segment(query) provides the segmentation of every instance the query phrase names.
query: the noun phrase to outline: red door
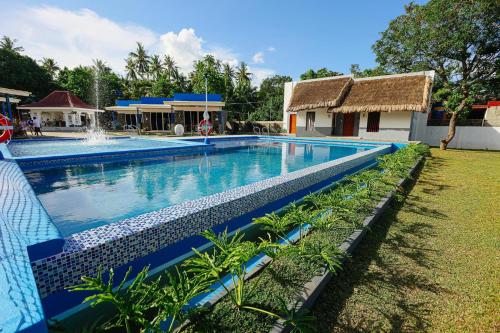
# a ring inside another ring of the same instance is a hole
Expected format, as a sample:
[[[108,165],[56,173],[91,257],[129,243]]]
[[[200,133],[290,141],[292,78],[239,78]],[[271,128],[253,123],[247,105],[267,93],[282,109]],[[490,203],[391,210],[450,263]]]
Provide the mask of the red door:
[[[353,136],[354,132],[355,113],[344,113],[343,118],[343,136]]]
[[[291,134],[295,134],[296,132],[296,114],[290,114],[290,118],[289,133]]]

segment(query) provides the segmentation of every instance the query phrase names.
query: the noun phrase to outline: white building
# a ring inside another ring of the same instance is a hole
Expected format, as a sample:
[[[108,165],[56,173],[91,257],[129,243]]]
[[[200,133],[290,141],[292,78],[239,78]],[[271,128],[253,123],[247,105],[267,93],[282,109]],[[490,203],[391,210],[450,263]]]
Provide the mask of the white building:
[[[45,130],[59,130],[77,127],[84,127],[92,125],[96,123],[96,118],[98,113],[104,112],[103,110],[99,110],[85,103],[79,98],[68,91],[54,91],[40,101],[25,105],[17,106],[21,110],[29,110],[31,117],[40,119]]]
[[[389,75],[356,79],[351,76],[341,76],[285,83],[283,125],[287,132],[299,136],[352,136],[369,139],[384,139],[401,141],[416,140],[425,130],[428,112],[430,108],[430,102],[434,71]]]

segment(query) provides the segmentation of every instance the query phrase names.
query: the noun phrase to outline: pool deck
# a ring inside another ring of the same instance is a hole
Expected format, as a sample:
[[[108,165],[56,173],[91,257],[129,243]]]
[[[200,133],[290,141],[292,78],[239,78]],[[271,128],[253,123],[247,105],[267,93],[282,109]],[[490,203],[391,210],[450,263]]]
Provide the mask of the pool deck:
[[[44,309],[39,293],[44,297],[78,282],[80,276],[94,273],[103,260],[108,267],[124,266],[152,254],[180,239],[191,236],[229,220],[238,218],[244,209],[247,215],[270,203],[268,198],[278,202],[309,187],[329,180],[336,175],[369,162],[378,156],[393,151],[397,147],[386,143],[366,141],[362,143],[377,146],[370,150],[287,174],[249,185],[177,205],[74,235],[66,240],[62,237],[36,196],[16,160],[6,152],[6,147],[2,145],[0,160],[0,203],[0,296],[0,305],[7,315],[0,318],[1,332],[46,332]],[[283,137],[270,137],[274,140],[345,144],[353,141],[313,138],[303,138]],[[184,138],[188,147],[208,147],[198,143],[203,137]],[[218,136],[210,139],[226,140],[254,138],[258,136]],[[188,220],[195,222],[195,227],[184,230]],[[177,236],[175,240],[164,235]]]

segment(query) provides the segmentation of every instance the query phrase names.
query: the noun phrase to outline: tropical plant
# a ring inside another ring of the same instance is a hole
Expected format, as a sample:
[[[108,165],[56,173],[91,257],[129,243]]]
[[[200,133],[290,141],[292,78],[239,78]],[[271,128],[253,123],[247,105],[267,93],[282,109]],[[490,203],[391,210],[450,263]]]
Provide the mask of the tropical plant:
[[[60,69],[60,68],[57,64],[54,59],[50,58],[43,58],[41,61],[41,67],[45,69],[52,79],[53,81],[56,77],[57,73]]]
[[[179,69],[175,62],[175,61],[170,55],[166,54],[163,61],[164,72],[167,78],[172,81],[178,79],[179,77]]]
[[[149,75],[155,80],[156,80],[162,75],[163,69],[162,63],[160,58],[158,55],[154,55],[150,57],[149,71]]]
[[[77,291],[96,292],[85,298],[83,302],[90,302],[92,308],[102,303],[109,303],[113,305],[116,310],[117,314],[103,324],[103,328],[108,329],[115,327],[124,327],[127,333],[142,331],[150,327],[150,323],[146,318],[146,313],[154,308],[156,296],[159,286],[159,280],[147,285],[146,280],[148,273],[148,267],[146,267],[137,274],[130,286],[124,287],[133,269],[129,268],[121,282],[114,289],[114,270],[110,268],[107,282],[103,277],[102,270],[99,270],[96,277],[82,277],[83,283],[72,287],[68,288],[71,292]]]
[[[126,68],[125,66],[126,75],[127,79],[132,80],[136,80],[138,77],[136,69],[136,66],[133,58],[129,56],[126,60]]]
[[[258,218],[253,218],[253,223],[261,226],[262,230],[270,232],[280,237],[284,237],[288,231],[290,231],[293,227],[297,225],[297,219],[292,219],[288,216],[284,215],[279,215],[274,212],[271,213],[266,215]]]
[[[147,53],[142,43],[138,42],[137,43],[137,48],[135,52],[130,52],[129,55],[129,59],[132,59],[132,61],[135,67],[137,73],[141,79],[147,78],[149,72],[150,58]]]
[[[12,39],[9,37],[4,35],[0,41],[0,49],[16,53],[20,53],[24,51],[24,48],[21,46],[16,46],[17,40],[18,39]]]

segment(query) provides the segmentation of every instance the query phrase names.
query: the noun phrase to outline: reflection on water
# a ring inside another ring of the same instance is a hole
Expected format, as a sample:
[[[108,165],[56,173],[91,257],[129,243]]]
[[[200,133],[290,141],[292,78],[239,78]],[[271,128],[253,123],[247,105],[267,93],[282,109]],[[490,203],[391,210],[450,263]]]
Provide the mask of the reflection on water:
[[[219,151],[215,153],[185,156],[173,156],[150,160],[143,160],[115,163],[106,163],[50,169],[30,172],[26,174],[36,193],[63,234],[67,235],[186,201],[245,185],[359,152],[368,148],[361,147],[335,146],[272,142],[265,144],[261,143]]]

